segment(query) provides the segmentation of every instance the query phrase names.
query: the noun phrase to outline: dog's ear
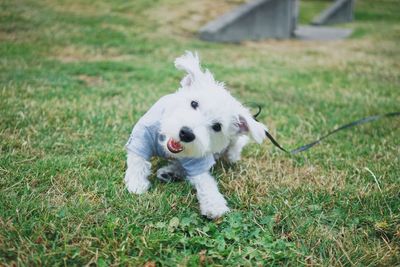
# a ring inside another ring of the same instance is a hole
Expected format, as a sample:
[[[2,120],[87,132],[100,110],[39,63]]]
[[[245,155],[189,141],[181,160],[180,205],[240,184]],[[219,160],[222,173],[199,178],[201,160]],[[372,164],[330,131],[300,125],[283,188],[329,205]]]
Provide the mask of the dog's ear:
[[[266,137],[265,132],[268,128],[263,124],[255,120],[250,113],[246,110],[243,110],[245,111],[241,112],[236,119],[235,125],[238,135],[249,135],[259,144],[263,142],[263,141]]]
[[[200,61],[197,52],[193,53],[189,51],[186,51],[186,53],[180,57],[178,57],[175,61],[175,67],[180,70],[187,72],[187,74],[181,81],[181,86],[184,87],[190,86],[195,80],[197,76],[198,77],[203,74],[203,73],[200,66]]]

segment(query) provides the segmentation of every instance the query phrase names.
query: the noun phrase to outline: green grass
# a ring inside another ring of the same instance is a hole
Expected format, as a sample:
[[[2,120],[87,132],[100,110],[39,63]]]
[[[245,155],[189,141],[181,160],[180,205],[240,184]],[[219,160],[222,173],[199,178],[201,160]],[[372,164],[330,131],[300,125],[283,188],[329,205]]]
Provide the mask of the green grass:
[[[235,2],[218,5],[218,1],[91,1],[87,0],[59,1],[4,0],[0,5],[0,265],[135,265],[247,265],[380,265],[400,265],[400,122],[398,118],[386,119],[339,133],[310,151],[294,157],[281,153],[268,142],[247,147],[242,161],[236,165],[218,164],[213,171],[233,211],[216,222],[201,218],[193,189],[185,182],[164,184],[151,177],[154,186],[147,194],[140,196],[130,195],[124,187],[125,154],[124,146],[133,124],[158,98],[177,89],[182,74],[173,68],[173,59],[187,50],[197,50],[217,79],[226,82],[233,94],[242,101],[262,103],[264,109],[260,117],[284,146],[291,148],[310,141],[336,126],[367,115],[398,111],[400,100],[400,6],[396,0],[357,0],[356,21],[345,26],[354,29],[353,38],[332,43],[285,41],[248,42],[238,45],[205,43],[197,39],[194,31],[210,18],[208,10],[225,9]],[[309,21],[327,2],[304,1],[301,21]],[[154,161],[156,167],[163,163]]]
[[[313,19],[319,15],[320,13],[331,5],[332,1],[328,0],[309,0],[307,1],[300,1],[299,20],[299,22],[303,24],[307,24],[311,23]]]

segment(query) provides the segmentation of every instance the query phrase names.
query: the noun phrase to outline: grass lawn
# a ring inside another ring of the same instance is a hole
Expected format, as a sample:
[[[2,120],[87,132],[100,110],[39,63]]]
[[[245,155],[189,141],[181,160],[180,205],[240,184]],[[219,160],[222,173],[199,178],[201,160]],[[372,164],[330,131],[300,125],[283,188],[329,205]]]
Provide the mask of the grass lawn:
[[[200,216],[194,190],[185,182],[164,184],[151,177],[153,188],[142,196],[130,195],[124,187],[125,155],[124,145],[135,122],[158,98],[177,89],[182,73],[174,69],[172,61],[186,50],[197,50],[206,65],[220,81],[225,81],[234,96],[244,102],[262,103],[263,112],[259,117],[285,147],[292,148],[312,140],[338,125],[369,115],[400,110],[400,6],[397,0],[357,0],[355,23],[342,25],[355,30],[349,40],[334,42],[264,41],[238,44],[217,44],[200,41],[195,36],[196,30],[210,19],[242,1],[137,0],[133,1],[47,0],[1,0],[0,5],[0,265],[95,265],[101,266],[118,265],[190,265],[326,265],[388,266],[400,264],[400,118],[386,119],[339,133],[308,152],[295,156],[285,155],[268,143],[247,146],[241,163],[231,166],[220,163],[212,170],[233,212],[215,222]],[[309,21],[327,2],[302,0],[301,21]],[[154,160],[155,167],[163,163]]]

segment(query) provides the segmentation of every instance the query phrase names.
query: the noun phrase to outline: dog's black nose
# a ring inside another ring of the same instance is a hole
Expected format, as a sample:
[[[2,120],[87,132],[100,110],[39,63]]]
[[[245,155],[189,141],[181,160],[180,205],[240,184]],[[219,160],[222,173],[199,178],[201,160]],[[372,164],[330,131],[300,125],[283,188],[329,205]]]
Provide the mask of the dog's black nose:
[[[187,143],[192,142],[195,138],[195,136],[191,129],[185,126],[186,127],[182,127],[179,133],[180,140]]]

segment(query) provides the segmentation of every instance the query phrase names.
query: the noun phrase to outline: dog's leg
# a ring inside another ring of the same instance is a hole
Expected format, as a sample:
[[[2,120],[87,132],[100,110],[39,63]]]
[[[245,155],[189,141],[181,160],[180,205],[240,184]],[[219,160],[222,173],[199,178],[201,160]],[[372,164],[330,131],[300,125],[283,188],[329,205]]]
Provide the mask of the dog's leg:
[[[203,174],[195,176],[188,177],[191,184],[195,187],[197,192],[197,196],[200,206],[201,214],[211,219],[219,218],[225,213],[229,211],[226,201],[223,196],[219,191],[215,179],[208,173],[203,173]]]
[[[182,180],[185,176],[184,170],[182,168],[179,164],[178,162],[172,162],[172,163],[159,169],[157,172],[157,178],[164,182],[172,182]]]
[[[127,168],[124,180],[127,188],[129,192],[137,194],[141,194],[146,192],[149,188],[151,184],[147,177],[150,175],[151,163],[133,153],[128,152],[127,161]]]
[[[240,160],[242,150],[249,140],[249,137],[248,137],[244,135],[239,137],[234,141],[231,143],[226,152],[226,158],[227,158],[229,162],[234,163]]]

